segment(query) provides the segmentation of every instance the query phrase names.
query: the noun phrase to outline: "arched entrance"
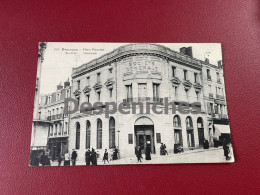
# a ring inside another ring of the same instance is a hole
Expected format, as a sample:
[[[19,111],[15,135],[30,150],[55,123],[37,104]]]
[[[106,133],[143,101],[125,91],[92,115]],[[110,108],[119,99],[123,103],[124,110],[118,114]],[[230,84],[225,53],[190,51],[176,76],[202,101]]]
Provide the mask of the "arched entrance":
[[[135,142],[136,146],[140,146],[143,154],[145,151],[145,144],[150,144],[151,146],[151,152],[154,153],[155,153],[154,139],[154,124],[152,120],[150,118],[146,117],[139,117],[135,122],[134,128],[135,130],[136,144]]]

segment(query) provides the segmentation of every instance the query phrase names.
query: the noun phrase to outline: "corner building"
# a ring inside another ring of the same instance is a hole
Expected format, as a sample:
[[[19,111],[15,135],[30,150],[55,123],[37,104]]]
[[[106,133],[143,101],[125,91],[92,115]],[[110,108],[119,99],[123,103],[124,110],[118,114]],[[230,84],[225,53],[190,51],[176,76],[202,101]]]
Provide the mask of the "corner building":
[[[174,148],[174,144],[180,143],[185,150],[194,149],[202,147],[204,139],[210,140],[210,132],[208,127],[210,115],[207,114],[207,102],[205,98],[207,91],[204,90],[204,77],[202,67],[205,63],[192,57],[192,48],[181,48],[180,53],[163,46],[156,44],[151,44],[139,43],[137,44],[128,44],[120,47],[115,50],[77,68],[73,68],[72,77],[72,96],[78,100],[79,105],[84,102],[89,102],[93,105],[96,102],[116,102],[117,106],[121,103],[126,106],[130,104],[130,114],[123,114],[118,111],[106,118],[104,114],[86,114],[79,110],[75,113],[71,115],[69,143],[69,150],[76,149],[80,160],[84,160],[85,152],[87,148],[95,148],[102,158],[105,149],[109,150],[118,147],[120,151],[120,158],[131,157],[135,156],[135,147],[139,145],[143,147],[146,142],[151,143],[152,153],[160,155],[160,147],[161,143],[166,144],[168,153],[173,153]],[[179,112],[173,113],[169,105],[168,114],[165,114],[165,103],[164,98],[168,98],[168,102],[174,102],[178,105],[180,101],[189,103],[200,102],[202,112],[199,114],[182,114]],[[146,113],[146,106],[148,102],[151,108],[153,104],[161,104],[157,108],[158,111],[163,111],[163,114],[156,114],[150,109],[150,113]],[[136,113],[132,113],[132,108],[135,102],[143,103],[143,114],[140,105],[136,107]]]

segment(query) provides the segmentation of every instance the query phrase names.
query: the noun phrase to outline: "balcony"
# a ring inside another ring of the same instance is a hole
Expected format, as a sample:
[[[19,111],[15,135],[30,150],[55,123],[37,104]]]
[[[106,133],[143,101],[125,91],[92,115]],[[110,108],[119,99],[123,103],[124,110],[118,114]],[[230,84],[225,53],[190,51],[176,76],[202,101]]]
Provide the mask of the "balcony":
[[[59,114],[55,115],[49,116],[47,118],[48,121],[60,120],[63,120],[64,116],[64,114]]]
[[[224,100],[224,96],[222,95],[216,95],[216,99]]]
[[[148,97],[140,97],[136,98],[131,98],[123,99],[124,106],[126,103],[136,102],[134,103],[140,102],[145,103],[143,102],[148,102],[153,103],[158,102],[163,103],[163,98],[156,97],[152,98]]]

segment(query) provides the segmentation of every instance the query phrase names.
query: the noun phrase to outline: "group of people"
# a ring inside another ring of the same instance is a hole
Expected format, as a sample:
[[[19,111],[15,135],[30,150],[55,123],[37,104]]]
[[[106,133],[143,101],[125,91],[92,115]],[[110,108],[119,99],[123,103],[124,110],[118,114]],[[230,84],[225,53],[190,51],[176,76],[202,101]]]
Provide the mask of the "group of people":
[[[166,155],[167,154],[168,156],[168,153],[166,149],[166,145],[162,143],[161,142],[160,151],[160,155]]]
[[[86,153],[85,154],[85,159],[86,165],[97,165],[97,154],[95,150],[95,149],[92,148],[91,152],[90,149],[87,149]]]
[[[137,162],[142,162],[143,157],[142,156],[142,148],[141,146],[137,146],[135,150],[135,153],[137,158]],[[147,160],[151,160],[151,145],[148,143],[146,143],[145,146],[145,159]]]

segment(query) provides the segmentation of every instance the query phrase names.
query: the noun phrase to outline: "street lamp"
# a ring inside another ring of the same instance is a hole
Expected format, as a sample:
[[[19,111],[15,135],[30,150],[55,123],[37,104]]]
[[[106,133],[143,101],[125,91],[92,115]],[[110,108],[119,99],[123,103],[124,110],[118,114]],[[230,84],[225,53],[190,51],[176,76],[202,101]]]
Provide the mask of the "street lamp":
[[[120,130],[117,130],[118,136],[118,158],[120,158],[120,154],[119,145],[119,136]]]

